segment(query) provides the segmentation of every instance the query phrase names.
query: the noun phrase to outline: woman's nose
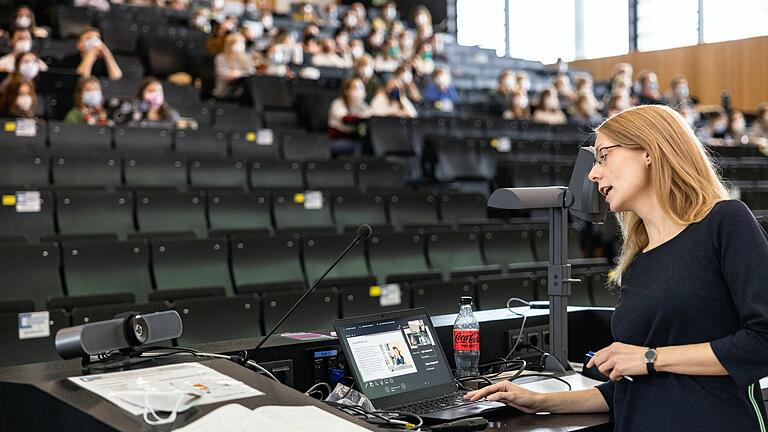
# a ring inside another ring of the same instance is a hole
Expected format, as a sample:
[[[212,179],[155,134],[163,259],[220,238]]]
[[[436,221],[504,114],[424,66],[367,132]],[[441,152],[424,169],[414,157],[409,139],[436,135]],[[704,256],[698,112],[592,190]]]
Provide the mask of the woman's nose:
[[[601,167],[597,164],[595,164],[590,171],[587,176],[587,178],[591,181],[596,183],[599,182]]]

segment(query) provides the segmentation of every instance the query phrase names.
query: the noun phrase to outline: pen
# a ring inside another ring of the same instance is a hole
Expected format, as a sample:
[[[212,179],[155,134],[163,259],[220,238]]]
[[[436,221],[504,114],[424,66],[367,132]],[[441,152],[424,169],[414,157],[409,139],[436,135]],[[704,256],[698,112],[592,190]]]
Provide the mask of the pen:
[[[597,354],[594,352],[590,351],[585,355],[590,358],[591,358],[595,356]],[[622,377],[632,382],[634,381],[632,377],[630,376],[626,376]]]

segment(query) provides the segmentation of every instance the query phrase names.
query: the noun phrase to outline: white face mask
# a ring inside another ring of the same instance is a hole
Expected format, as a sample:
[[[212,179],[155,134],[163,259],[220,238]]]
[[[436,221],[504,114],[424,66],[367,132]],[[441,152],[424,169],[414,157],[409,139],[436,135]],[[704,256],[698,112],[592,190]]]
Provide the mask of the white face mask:
[[[360,102],[364,100],[366,95],[364,90],[353,90],[350,92],[350,96],[353,101]]]
[[[30,51],[32,47],[32,41],[28,39],[23,39],[25,40],[18,40],[14,46],[14,52],[21,53],[25,53]]]
[[[39,66],[36,61],[25,61],[19,65],[19,73],[28,79],[32,80],[38,75],[39,71]]]
[[[18,28],[23,28],[25,29],[30,27],[32,21],[30,17],[23,15],[25,16],[20,16],[16,19],[15,23]]]
[[[232,44],[232,52],[237,54],[241,54],[245,52],[245,43],[241,41],[239,41]]]
[[[205,27],[208,23],[208,19],[204,16],[199,16],[195,18],[194,22],[195,26],[201,29]]]
[[[415,17],[415,21],[417,25],[423,25],[427,24],[427,20],[428,20],[427,16],[423,14],[420,14]]]
[[[203,394],[185,393],[179,390],[167,391],[135,390],[137,391],[125,391],[112,393],[111,396],[119,398],[130,404],[144,409],[143,416],[144,420],[147,424],[155,426],[173,423],[177,417],[177,413],[185,411],[195,405],[195,403]],[[166,417],[161,417],[157,414],[157,410],[171,413]]]
[[[85,46],[86,50],[90,50],[97,47],[101,45],[101,41],[99,37],[94,36],[85,41]]]
[[[402,79],[404,83],[411,83],[413,79],[412,73],[410,71],[406,71],[402,76]]]
[[[355,27],[357,24],[357,17],[354,15],[348,15],[345,20],[345,23],[347,27]]]
[[[82,99],[83,104],[90,107],[97,107],[101,106],[102,100],[102,95],[101,91],[97,90],[93,90],[89,91],[85,91],[83,94]]]
[[[220,9],[224,7],[224,0],[213,0],[212,5],[214,9]]]
[[[363,69],[362,74],[365,79],[369,79],[373,76],[374,70],[372,66],[367,66]]]
[[[353,57],[358,58],[362,56],[365,52],[363,47],[358,45],[358,46],[353,47],[351,51]]]
[[[435,82],[438,86],[443,87],[448,87],[450,84],[450,78],[446,75],[440,75],[435,78]]]
[[[22,111],[30,111],[32,107],[33,101],[32,96],[30,95],[20,95],[19,97],[18,95],[16,102],[16,106]]]
[[[267,15],[262,18],[261,22],[265,29],[271,29],[274,23],[273,18],[271,15]]]
[[[507,76],[503,81],[503,86],[506,88],[510,88],[514,87],[515,82],[514,77],[510,76]]]
[[[524,109],[528,107],[529,103],[529,99],[528,99],[527,95],[521,95],[518,100],[519,107]]]

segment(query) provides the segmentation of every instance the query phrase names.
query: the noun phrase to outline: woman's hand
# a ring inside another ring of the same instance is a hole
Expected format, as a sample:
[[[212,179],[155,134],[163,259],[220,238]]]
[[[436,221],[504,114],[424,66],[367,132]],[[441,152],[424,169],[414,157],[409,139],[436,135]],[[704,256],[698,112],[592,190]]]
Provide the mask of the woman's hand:
[[[534,413],[546,411],[544,405],[546,394],[539,393],[528,390],[514,384],[508,381],[503,381],[475,391],[469,392],[463,396],[466,400],[475,401],[485,397],[491,401],[497,401],[518,409],[526,413]]]
[[[613,344],[597,352],[588,362],[587,367],[597,366],[600,372],[614,381],[618,381],[626,376],[647,375],[647,370],[644,355],[648,348],[615,342]]]

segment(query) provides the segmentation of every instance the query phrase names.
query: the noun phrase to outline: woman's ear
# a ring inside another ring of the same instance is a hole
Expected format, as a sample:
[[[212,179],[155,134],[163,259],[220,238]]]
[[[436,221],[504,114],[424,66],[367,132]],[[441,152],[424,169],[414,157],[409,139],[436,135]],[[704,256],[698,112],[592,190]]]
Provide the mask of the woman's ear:
[[[651,165],[651,161],[650,154],[647,152],[645,152],[645,157],[646,165],[649,166]]]

